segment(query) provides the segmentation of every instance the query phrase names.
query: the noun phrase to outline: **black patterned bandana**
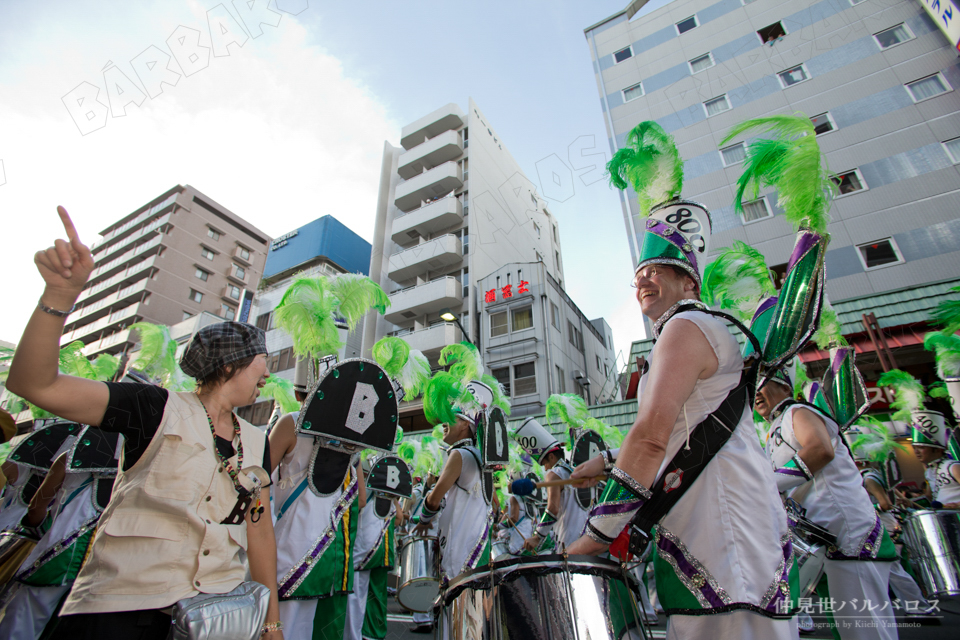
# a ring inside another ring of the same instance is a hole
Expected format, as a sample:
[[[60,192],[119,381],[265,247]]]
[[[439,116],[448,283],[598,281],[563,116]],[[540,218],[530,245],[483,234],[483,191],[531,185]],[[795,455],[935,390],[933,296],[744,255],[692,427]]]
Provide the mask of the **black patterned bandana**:
[[[222,322],[204,327],[195,334],[180,360],[181,369],[188,375],[200,380],[204,379],[221,367],[245,358],[267,353],[264,331],[250,324],[235,322]]]

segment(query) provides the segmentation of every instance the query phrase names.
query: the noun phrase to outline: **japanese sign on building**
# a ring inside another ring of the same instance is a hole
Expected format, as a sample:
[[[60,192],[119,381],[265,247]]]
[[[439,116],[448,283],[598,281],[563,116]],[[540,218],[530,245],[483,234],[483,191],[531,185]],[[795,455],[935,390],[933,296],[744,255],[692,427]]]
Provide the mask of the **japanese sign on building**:
[[[960,49],[960,9],[954,0],[918,0],[940,29],[947,37],[954,47]]]
[[[496,303],[498,299],[498,290],[500,300],[508,299],[529,292],[528,286],[529,282],[522,279],[515,289],[512,284],[508,284],[498,289],[494,288],[484,292],[484,304]]]

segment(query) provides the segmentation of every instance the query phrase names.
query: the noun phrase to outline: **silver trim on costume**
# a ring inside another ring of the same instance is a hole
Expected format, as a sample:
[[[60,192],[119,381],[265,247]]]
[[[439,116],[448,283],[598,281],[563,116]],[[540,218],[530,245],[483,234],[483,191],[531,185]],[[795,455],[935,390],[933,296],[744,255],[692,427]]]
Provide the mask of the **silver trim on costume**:
[[[725,605],[731,604],[731,599],[725,590],[719,584],[713,576],[673,533],[669,532],[662,523],[658,525],[654,542],[658,543],[660,536],[664,537],[675,545],[687,561],[696,569],[699,576],[705,581],[698,585],[681,570],[677,564],[676,559],[669,553],[658,553],[658,555],[670,564],[676,576],[705,609],[711,609],[715,608],[701,591],[704,583],[709,584],[713,590]]]
[[[762,597],[759,606],[765,610],[779,591],[783,592],[789,599],[790,591],[787,573],[787,558],[781,554],[781,560],[773,580]],[[791,534],[787,533],[780,538],[780,545],[781,551],[790,539]],[[791,548],[789,559],[792,566],[794,552]]]
[[[652,496],[652,491],[644,486],[620,468],[614,467],[611,471],[610,475],[640,498],[644,500],[649,500]]]
[[[667,310],[654,322],[653,329],[653,335],[654,339],[658,339],[663,326],[675,315],[678,308],[683,305],[692,304],[702,311],[708,309],[707,305],[699,300],[687,299],[683,299],[674,304]],[[665,260],[656,264],[671,264],[678,261]]]

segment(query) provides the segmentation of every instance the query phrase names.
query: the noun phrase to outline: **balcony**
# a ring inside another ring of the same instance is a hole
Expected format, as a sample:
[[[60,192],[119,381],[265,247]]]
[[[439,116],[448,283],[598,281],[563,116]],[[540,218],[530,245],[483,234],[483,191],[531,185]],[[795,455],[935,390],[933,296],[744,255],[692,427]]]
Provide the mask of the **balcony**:
[[[92,302],[109,294],[109,290],[114,286],[144,270],[151,268],[156,263],[156,256],[153,256],[140,262],[133,264],[123,271],[82,291],[77,301],[78,305],[87,301]]]
[[[418,236],[428,237],[444,230],[460,226],[463,220],[463,206],[457,197],[451,196],[437,200],[394,219],[392,230],[392,240],[399,244],[405,243]]]
[[[109,335],[99,340],[89,343],[82,349],[82,353],[87,357],[91,357],[110,348],[128,341],[130,341],[130,329],[124,329]]]
[[[142,303],[138,302],[127,307],[114,312],[92,323],[88,324],[66,333],[60,338],[60,344],[65,345],[77,340],[82,340],[91,336],[105,329],[111,325],[124,321],[128,324],[132,324],[132,320],[137,314]]]
[[[401,135],[401,144],[404,149],[410,150],[422,143],[426,139],[433,138],[442,133],[449,130],[458,129],[464,125],[465,118],[463,113],[455,103],[450,103],[402,128]]]
[[[131,220],[121,226],[116,228],[91,245],[91,250],[96,261],[103,257],[97,255],[110,241],[117,238],[147,219],[159,211],[176,202],[177,193],[173,193],[163,201],[144,211]]]
[[[137,246],[129,250],[117,258],[96,267],[91,273],[88,282],[93,282],[102,277],[108,277],[114,275],[126,267],[130,260],[137,256],[145,253],[160,246],[163,235],[158,235],[145,243]]]
[[[411,349],[420,350],[430,361],[436,361],[442,348],[448,345],[463,341],[463,335],[459,328],[453,323],[440,323],[429,327],[414,331],[407,331],[401,330],[390,334],[400,337],[407,342]]]
[[[398,172],[403,179],[407,180],[423,172],[424,169],[430,169],[448,161],[458,158],[464,152],[459,131],[447,131],[427,141],[400,155],[399,159]]]
[[[463,186],[463,180],[460,168],[456,162],[450,161],[418,175],[398,185],[395,194],[395,204],[401,211],[408,212],[419,207],[422,201],[431,199],[451,192]]]
[[[407,280],[430,270],[439,270],[460,262],[463,256],[461,242],[455,235],[448,234],[409,248],[394,254],[390,256],[389,264],[388,277],[395,281]]]
[[[69,315],[65,323],[67,327],[84,318],[90,318],[95,319],[108,314],[111,306],[121,302],[128,301],[132,298],[137,296],[146,289],[149,279],[144,278],[124,288],[97,301],[78,309]],[[83,327],[80,327],[74,330],[79,330]]]
[[[387,322],[397,324],[424,314],[437,312],[442,309],[461,305],[463,299],[461,283],[453,276],[444,276],[430,282],[391,293],[389,297],[391,304],[384,318]]]
[[[235,248],[232,254],[232,258],[246,266],[250,266],[252,263],[252,252],[248,249],[239,245],[235,247]]]
[[[97,263],[102,263],[117,255],[122,251],[127,249],[139,240],[152,235],[165,226],[171,220],[171,214],[169,213],[162,216],[140,229],[126,236],[120,240],[106,247],[96,258]]]

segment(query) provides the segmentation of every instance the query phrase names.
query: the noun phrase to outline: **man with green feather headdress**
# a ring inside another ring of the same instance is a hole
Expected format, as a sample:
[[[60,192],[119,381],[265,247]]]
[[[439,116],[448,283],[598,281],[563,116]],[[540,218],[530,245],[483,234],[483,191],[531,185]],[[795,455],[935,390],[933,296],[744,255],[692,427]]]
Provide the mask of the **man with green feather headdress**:
[[[628,137],[629,148],[619,151],[608,166],[615,187],[634,186],[645,222],[633,285],[643,314],[652,320],[655,343],[648,371],[641,377],[637,418],[616,454],[604,492],[590,514],[585,535],[567,549],[570,554],[599,554],[632,534],[640,520],[645,532],[655,526],[657,593],[668,617],[669,638],[796,638],[797,626],[791,616],[787,581],[792,551],[786,516],[774,486],[771,468],[757,439],[752,417],[751,373],[745,370],[738,343],[727,326],[699,300],[711,232],[710,215],[702,205],[679,199],[682,185],[682,163],[672,138],[654,122],[639,124]],[[607,460],[597,457],[579,466],[573,476],[587,479],[602,473]],[[720,446],[704,448],[708,437],[721,439]]]

